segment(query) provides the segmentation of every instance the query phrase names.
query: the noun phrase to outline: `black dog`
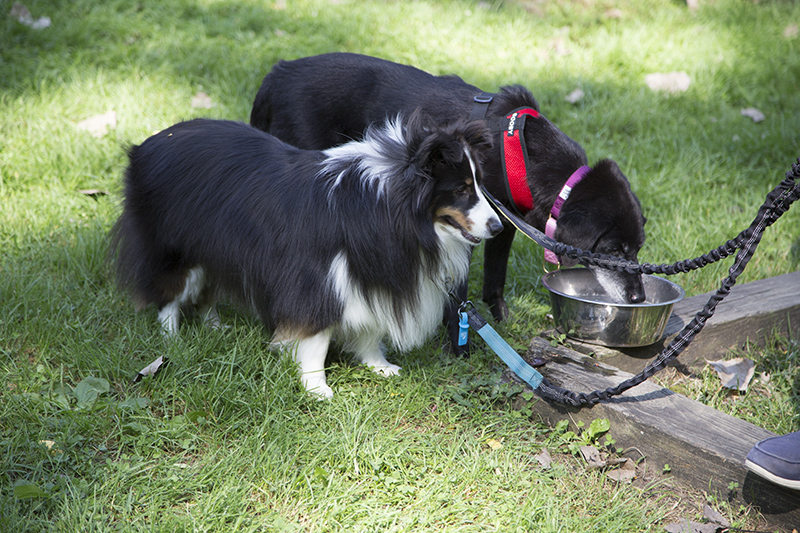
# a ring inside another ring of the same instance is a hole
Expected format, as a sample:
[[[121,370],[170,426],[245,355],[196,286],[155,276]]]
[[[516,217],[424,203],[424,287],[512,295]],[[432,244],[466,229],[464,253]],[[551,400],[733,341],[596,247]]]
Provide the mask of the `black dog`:
[[[199,306],[210,326],[220,325],[214,306],[217,295],[227,295],[253,309],[274,334],[273,342],[293,347],[306,389],[327,398],[333,394],[325,379],[324,362],[333,335],[364,364],[385,375],[397,374],[399,367],[385,360],[382,342],[386,337],[401,351],[422,343],[439,325],[449,286],[466,281],[472,247],[503,230],[501,222],[479,188],[481,151],[490,146],[488,132],[481,123],[462,121],[439,127],[424,126],[416,113],[404,123],[396,118],[369,130],[364,139],[320,152],[297,149],[243,123],[199,119],[174,125],[130,149],[123,212],[113,232],[120,284],[132,288],[139,308],[154,302],[165,334],[176,335],[182,306]]]
[[[494,146],[484,162],[484,184],[488,191],[506,205],[521,211],[526,222],[544,232],[558,194],[568,195],[552,232],[555,239],[579,248],[635,260],[644,242],[644,221],[639,202],[631,190],[629,182],[613,160],[601,160],[589,170],[585,150],[538,113],[537,102],[528,90],[520,86],[503,87],[498,94],[488,95],[455,76],[434,76],[412,67],[358,54],[334,53],[277,63],[264,79],[255,99],[250,119],[252,125],[297,146],[313,149],[323,149],[360,137],[367,126],[394,114],[419,108],[440,124],[470,117],[484,119],[496,134]],[[510,224],[498,237],[486,242],[483,295],[497,321],[506,318],[509,312],[503,296],[509,254],[515,231]],[[608,292],[619,300],[634,303],[645,300],[640,276],[597,269],[598,277]],[[504,144],[515,136],[517,140],[516,157],[504,152]],[[570,191],[562,192],[569,177],[580,174],[582,178]],[[505,170],[516,175],[522,182],[509,185]],[[454,322],[450,320],[451,340],[455,331]],[[460,296],[466,297],[466,287],[461,287]]]

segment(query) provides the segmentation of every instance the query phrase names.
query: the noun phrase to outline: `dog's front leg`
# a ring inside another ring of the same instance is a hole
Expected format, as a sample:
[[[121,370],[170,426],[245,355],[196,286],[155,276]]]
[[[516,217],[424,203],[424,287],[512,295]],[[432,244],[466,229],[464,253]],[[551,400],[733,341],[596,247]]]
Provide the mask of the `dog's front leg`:
[[[202,306],[199,310],[200,315],[202,318],[205,325],[212,329],[224,329],[228,328],[222,322],[215,305],[213,304]]]
[[[354,353],[355,357],[362,363],[369,367],[373,372],[387,376],[391,376],[398,375],[401,367],[387,361],[385,357],[385,349],[380,336],[364,336],[349,343],[347,348]]]
[[[504,225],[504,229],[500,234],[485,242],[484,255],[484,271],[483,300],[488,304],[494,318],[498,321],[502,321],[509,317],[509,311],[504,298],[504,289],[510,252],[516,230],[513,226]]]

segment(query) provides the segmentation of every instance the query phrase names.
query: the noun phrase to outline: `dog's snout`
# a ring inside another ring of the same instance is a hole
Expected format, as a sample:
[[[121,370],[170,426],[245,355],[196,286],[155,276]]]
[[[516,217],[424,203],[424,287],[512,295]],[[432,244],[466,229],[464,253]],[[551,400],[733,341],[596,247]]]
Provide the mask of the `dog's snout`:
[[[628,299],[629,299],[629,303],[634,304],[641,303],[645,301],[645,294],[642,292],[634,292],[629,294]]]
[[[637,277],[633,278],[634,282],[627,290],[627,298],[630,304],[636,304],[644,302],[646,298],[644,287],[640,276],[635,276]]]
[[[499,218],[491,217],[487,223],[487,229],[492,237],[498,235],[503,229],[503,225]]]

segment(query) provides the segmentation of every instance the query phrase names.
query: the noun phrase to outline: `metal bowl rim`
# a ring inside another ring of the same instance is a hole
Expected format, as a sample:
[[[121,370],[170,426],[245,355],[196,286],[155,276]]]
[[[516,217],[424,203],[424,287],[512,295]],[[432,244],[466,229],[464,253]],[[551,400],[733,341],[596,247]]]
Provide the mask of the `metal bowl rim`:
[[[564,293],[553,288],[547,283],[548,278],[554,278],[561,272],[566,272],[582,270],[589,270],[584,268],[580,268],[559,269],[546,273],[541,279],[543,285],[552,293],[568,299],[590,304],[626,308],[649,308],[662,307],[675,304],[685,298],[685,290],[679,285],[667,279],[657,276],[649,274],[642,274],[647,277],[657,279],[659,283],[665,283],[677,289],[679,294],[676,298],[661,302],[633,304],[591,300],[585,297],[581,297]]]

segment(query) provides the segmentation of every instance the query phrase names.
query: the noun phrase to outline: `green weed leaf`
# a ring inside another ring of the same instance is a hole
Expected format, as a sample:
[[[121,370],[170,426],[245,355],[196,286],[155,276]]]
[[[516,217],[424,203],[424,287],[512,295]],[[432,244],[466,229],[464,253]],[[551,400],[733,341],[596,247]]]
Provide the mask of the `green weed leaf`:
[[[190,422],[197,424],[201,424],[206,422],[208,415],[205,411],[201,410],[193,411],[186,414],[186,419]]]
[[[314,474],[313,478],[324,486],[328,485],[329,478],[329,474],[326,470],[321,467],[317,466],[314,471]]]
[[[149,399],[145,398],[126,398],[126,399],[118,403],[118,405],[121,409],[140,410],[148,407],[150,403]]]
[[[593,441],[610,430],[610,421],[604,418],[602,419],[596,419],[591,422],[588,429],[586,430],[588,438]]]
[[[79,409],[84,408],[90,408],[95,402],[100,395],[110,392],[110,385],[108,381],[104,379],[89,376],[81,381],[74,389],[74,394],[78,402],[77,406]]]
[[[49,497],[49,494],[43,490],[37,485],[31,482],[24,480],[15,484],[13,489],[14,497],[18,499],[30,499],[45,498]]]
[[[59,385],[54,388],[51,397],[51,401],[58,407],[62,409],[69,409],[71,400],[75,398],[73,391],[68,385]]]
[[[142,424],[135,422],[131,422],[123,425],[122,427],[123,433],[133,435],[137,435],[148,432],[148,428]]]

